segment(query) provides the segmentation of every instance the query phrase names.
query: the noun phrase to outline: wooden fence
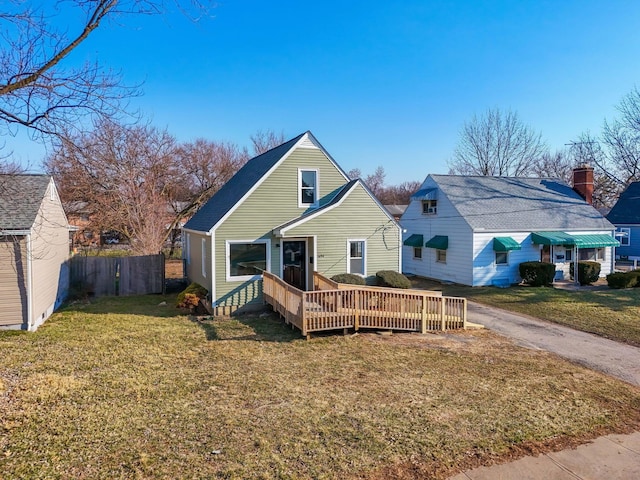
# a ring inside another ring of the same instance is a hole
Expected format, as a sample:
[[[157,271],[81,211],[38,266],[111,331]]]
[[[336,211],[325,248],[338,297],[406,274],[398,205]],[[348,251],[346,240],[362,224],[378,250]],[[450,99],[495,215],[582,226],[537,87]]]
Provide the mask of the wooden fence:
[[[97,257],[77,255],[72,258],[70,264],[70,277],[71,285],[82,289],[92,296],[135,295],[163,293],[165,286],[165,269],[164,254],[153,255],[122,257]]]
[[[307,338],[311,332],[341,329],[352,329],[368,328],[425,332],[465,328],[467,315],[466,298],[441,296],[441,292],[393,289],[378,287],[363,287],[351,285],[341,285],[314,273],[314,291],[306,292],[296,289],[271,273],[265,272],[263,276],[263,292],[265,301],[284,318],[286,323],[297,326]]]

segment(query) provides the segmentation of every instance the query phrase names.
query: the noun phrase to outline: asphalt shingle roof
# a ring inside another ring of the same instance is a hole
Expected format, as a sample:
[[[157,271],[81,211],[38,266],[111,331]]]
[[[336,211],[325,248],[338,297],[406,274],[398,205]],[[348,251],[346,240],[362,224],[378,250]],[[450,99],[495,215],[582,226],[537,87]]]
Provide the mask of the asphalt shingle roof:
[[[591,205],[585,202],[581,196],[561,180],[550,178],[497,177],[481,176],[431,175],[441,190],[473,229],[482,229],[498,231],[567,230],[614,230],[613,225],[608,221]]]
[[[0,174],[0,230],[27,230],[31,228],[35,220],[50,181],[50,176],[46,175],[18,174]]]
[[[640,182],[632,182],[620,196],[618,200],[607,216],[607,219],[614,224],[640,224]]]
[[[253,186],[287,153],[304,134],[304,133],[250,160],[186,223],[184,228],[197,231],[208,231],[222,219]]]

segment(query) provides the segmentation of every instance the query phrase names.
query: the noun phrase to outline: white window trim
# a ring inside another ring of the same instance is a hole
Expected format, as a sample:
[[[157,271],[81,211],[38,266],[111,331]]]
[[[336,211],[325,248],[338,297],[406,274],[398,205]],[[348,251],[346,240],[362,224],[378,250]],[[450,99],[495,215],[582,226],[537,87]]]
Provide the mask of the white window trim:
[[[496,266],[496,267],[500,268],[501,267],[508,267],[510,263],[510,252],[506,251],[508,252],[494,252],[494,262]],[[506,255],[506,262],[504,263],[498,263],[497,260],[497,254],[499,254],[500,253],[505,253]]]
[[[202,238],[201,241],[201,261],[202,275],[205,279],[207,277],[206,258],[206,238]]]
[[[190,265],[190,259],[191,261],[190,254],[190,249],[191,237],[190,233],[186,233],[186,239],[184,255],[186,260],[187,265]]]
[[[299,168],[298,171],[298,183],[297,181],[298,189],[297,193],[298,197],[298,208],[317,208],[319,205],[319,190],[320,192],[319,183],[319,170],[316,168]],[[316,181],[314,195],[315,202],[312,204],[307,204],[302,202],[302,173],[308,171],[315,172],[315,179]]]
[[[366,277],[367,271],[367,243],[366,239],[360,238],[351,238],[346,240],[346,272],[351,274],[351,266],[350,245],[353,242],[363,242],[363,253],[362,251],[363,259],[363,270],[364,274],[354,273],[361,276]]]
[[[620,246],[630,246],[631,244],[631,228],[629,227],[619,227],[616,229],[616,233],[620,233],[618,240],[619,240],[620,244]],[[622,243],[624,238],[626,238],[626,243]]]
[[[422,214],[423,215],[436,215],[437,213],[437,200],[422,200],[421,204]],[[433,209],[433,211],[429,212],[425,212],[424,209],[425,205],[428,205],[428,209]]]
[[[266,271],[271,272],[271,241],[268,239],[250,239],[248,240],[227,240],[225,243],[225,259],[226,269],[225,274],[227,282],[248,281],[262,279],[262,274],[251,275],[235,276],[230,276],[230,244],[266,244]]]

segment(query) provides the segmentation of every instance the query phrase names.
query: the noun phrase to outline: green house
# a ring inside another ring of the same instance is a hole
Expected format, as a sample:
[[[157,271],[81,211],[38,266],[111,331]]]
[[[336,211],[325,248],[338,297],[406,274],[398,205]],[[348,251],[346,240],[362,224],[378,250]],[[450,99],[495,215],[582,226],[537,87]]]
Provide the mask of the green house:
[[[275,274],[300,290],[312,290],[314,270],[328,277],[341,273],[352,273],[364,276],[370,284],[379,270],[401,270],[401,231],[399,225],[359,179],[351,180],[310,132],[306,132],[248,161],[184,226],[186,271],[190,281],[199,283],[208,289],[216,313],[228,313],[263,305],[261,272],[267,271]]]

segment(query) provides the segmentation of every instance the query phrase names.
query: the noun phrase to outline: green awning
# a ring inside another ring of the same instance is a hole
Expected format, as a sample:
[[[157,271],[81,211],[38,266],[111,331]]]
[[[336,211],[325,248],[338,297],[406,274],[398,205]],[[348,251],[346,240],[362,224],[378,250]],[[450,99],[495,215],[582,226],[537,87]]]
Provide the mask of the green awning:
[[[617,247],[621,244],[611,236],[606,234],[585,234],[583,235],[572,235],[578,248],[588,248],[611,247]]]
[[[567,234],[563,232],[533,232],[531,236],[534,244],[545,245],[574,245],[575,241],[572,236]]]
[[[495,237],[493,240],[493,250],[497,252],[507,252],[513,250],[521,250],[521,245],[511,237]]]
[[[532,240],[534,244],[551,245],[574,245],[580,248],[618,247],[621,244],[613,237],[607,234],[578,234],[572,235],[562,232],[532,232]]]
[[[404,245],[414,247],[422,247],[424,242],[423,235],[419,234],[412,234],[411,236],[406,239],[403,243]]]
[[[427,242],[426,241],[425,247],[430,248],[441,250],[446,250],[448,247],[448,236],[443,236],[437,235],[433,237]]]

